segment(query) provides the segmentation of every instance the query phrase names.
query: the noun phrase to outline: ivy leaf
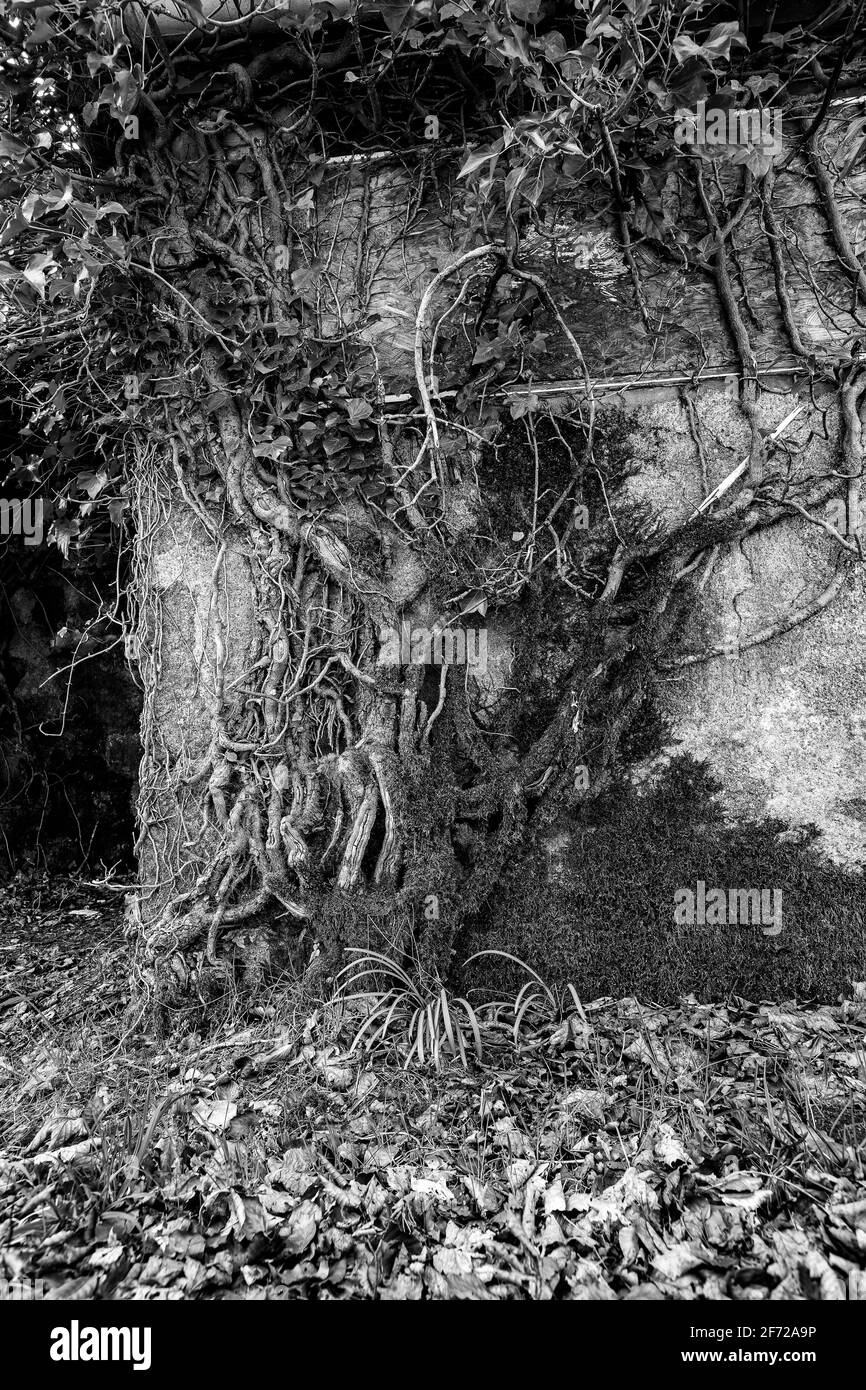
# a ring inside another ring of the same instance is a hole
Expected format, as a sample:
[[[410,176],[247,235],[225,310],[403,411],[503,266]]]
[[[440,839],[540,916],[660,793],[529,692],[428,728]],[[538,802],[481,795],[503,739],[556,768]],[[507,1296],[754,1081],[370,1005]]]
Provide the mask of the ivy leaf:
[[[24,277],[34,288],[40,296],[44,297],[46,282],[45,270],[57,264],[50,253],[38,253],[31,257],[23,272]]]
[[[26,144],[7,131],[0,131],[0,158],[13,160],[18,164],[29,155],[29,149]]]
[[[92,500],[98,496],[103,490],[109,481],[108,476],[103,470],[98,473],[86,472],[79,474],[76,480],[76,484]]]
[[[92,77],[103,67],[113,70],[115,66],[115,61],[112,54],[98,53],[89,51],[86,59],[88,71]]]
[[[482,365],[492,361],[503,360],[510,344],[500,335],[493,339],[482,339],[478,344],[472,360],[472,365]]]
[[[131,71],[123,69],[116,72],[114,80],[114,99],[118,114],[118,118],[122,121],[126,115],[134,111],[137,105],[139,93],[139,86]]]
[[[524,23],[533,24],[538,20],[541,10],[541,0],[509,0],[508,10],[510,14]]]
[[[747,41],[740,29],[737,21],[729,21],[715,25],[702,46],[704,50],[712,52],[727,59],[730,53],[731,46],[735,44],[742,47],[748,47]]]
[[[348,419],[350,424],[354,425],[370,417],[373,413],[373,407],[369,402],[362,399],[353,397],[348,399],[346,403]]]
[[[64,558],[68,557],[71,543],[73,539],[80,535],[80,524],[77,518],[55,518],[51,529],[50,538],[61,552]],[[60,631],[65,634],[66,629]]]
[[[386,24],[391,34],[396,36],[404,26],[406,19],[412,8],[411,3],[400,3],[400,0],[392,0],[381,5],[381,11]]]
[[[502,149],[502,141],[497,141],[494,145],[483,147],[470,155],[459,170],[458,177],[468,177],[484,165],[496,160]]]
[[[537,64],[530,54],[528,49],[526,33],[512,24],[510,34],[504,35],[499,46],[500,52],[509,59],[519,62],[522,66],[531,68],[535,72],[539,71]]]
[[[539,398],[534,392],[530,392],[511,403],[510,412],[512,419],[520,419],[538,409],[539,403]]]
[[[586,32],[587,39],[590,43],[598,36],[617,38],[622,34],[622,25],[619,20],[611,18],[606,11],[596,19],[591,20]]]
[[[715,25],[704,42],[699,45],[686,35],[679,35],[672,44],[674,55],[681,64],[691,57],[703,57],[712,65],[718,60],[729,61],[731,46],[736,43],[740,46],[749,47],[735,20]]]
[[[56,30],[48,23],[43,19],[39,19],[31,32],[26,39],[24,46],[28,49],[34,48],[48,42],[56,36]]]
[[[268,458],[278,461],[283,459],[286,453],[291,449],[292,443],[291,439],[285,435],[281,435],[270,441],[262,441],[255,445],[252,451],[254,456]]]

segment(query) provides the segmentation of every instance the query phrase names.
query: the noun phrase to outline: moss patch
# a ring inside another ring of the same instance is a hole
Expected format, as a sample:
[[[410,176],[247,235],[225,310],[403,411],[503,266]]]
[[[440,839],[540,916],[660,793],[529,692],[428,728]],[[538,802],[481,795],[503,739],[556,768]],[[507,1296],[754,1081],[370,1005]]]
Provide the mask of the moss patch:
[[[634,995],[667,1003],[692,992],[703,1002],[732,996],[831,1001],[866,976],[866,898],[862,874],[849,874],[825,862],[815,850],[816,831],[797,842],[779,838],[786,827],[776,821],[733,827],[726,825],[712,797],[713,785],[700,765],[685,757],[673,765],[657,788],[643,795],[624,787],[591,809],[592,815],[563,824],[558,851],[537,843],[508,873],[485,912],[462,933],[455,965],[484,948],[508,951],[521,958],[554,987],[572,982],[582,997]],[[760,925],[675,926],[673,897],[678,887],[694,890],[699,879],[708,887],[781,889],[783,931],[776,937],[765,936]],[[459,970],[458,988],[487,994],[526,982],[526,974],[505,960],[487,957]]]

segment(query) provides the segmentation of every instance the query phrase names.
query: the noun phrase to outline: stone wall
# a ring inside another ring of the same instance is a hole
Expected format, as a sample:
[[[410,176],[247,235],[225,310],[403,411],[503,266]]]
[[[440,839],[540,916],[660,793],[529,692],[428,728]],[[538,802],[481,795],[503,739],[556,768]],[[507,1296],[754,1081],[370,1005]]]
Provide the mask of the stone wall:
[[[866,607],[866,576],[858,565],[825,611],[767,643],[740,651],[753,635],[822,592],[834,574],[838,545],[826,531],[796,515],[707,560],[693,589],[694,608],[681,642],[681,657],[725,644],[730,653],[704,662],[672,668],[661,673],[660,709],[670,722],[672,738],[664,756],[636,770],[639,782],[651,778],[674,753],[687,753],[706,762],[722,784],[721,800],[730,817],[748,820],[771,816],[795,826],[818,824],[825,852],[842,865],[861,865],[866,857]],[[641,455],[641,470],[632,490],[672,520],[684,521],[706,494],[687,412],[681,400],[660,399],[635,405],[631,447]],[[748,430],[738,410],[721,391],[704,390],[695,399],[703,439],[712,488],[748,453]],[[830,404],[825,418],[801,396],[802,412],[783,435],[796,456],[798,471],[824,471],[837,465],[837,410]],[[769,433],[788,416],[798,397],[766,394],[760,402],[761,417]]]

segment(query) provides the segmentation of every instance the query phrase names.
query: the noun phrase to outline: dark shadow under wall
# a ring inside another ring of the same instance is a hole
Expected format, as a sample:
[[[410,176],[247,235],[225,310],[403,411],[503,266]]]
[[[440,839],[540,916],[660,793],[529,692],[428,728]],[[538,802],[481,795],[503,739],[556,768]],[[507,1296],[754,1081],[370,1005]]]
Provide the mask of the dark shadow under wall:
[[[463,969],[463,962],[476,951],[495,949],[509,952],[527,963],[552,987],[573,984],[582,998],[632,995],[666,1004],[692,992],[702,1001],[720,1000],[733,994],[749,999],[834,1001],[866,976],[866,885],[862,874],[847,872],[827,862],[816,850],[818,832],[790,834],[780,822],[728,825],[713,799],[713,784],[700,765],[680,757],[653,791],[639,793],[627,783],[593,807],[590,816],[560,822],[554,835],[532,845],[506,875],[484,913],[462,933],[455,958],[455,989],[473,999],[519,989],[529,978],[518,966],[499,957],[486,957]],[[767,936],[759,925],[674,925],[675,892],[689,887],[696,894],[698,880],[710,887],[779,889],[782,895],[782,932]]]
[[[133,869],[134,797],[140,753],[139,738],[140,695],[129,672],[118,627],[92,626],[90,636],[83,637],[98,610],[100,591],[108,593],[114,576],[97,565],[82,571],[52,547],[26,548],[15,538],[0,542],[0,880],[19,870],[39,869],[54,872],[97,872],[102,864],[127,873]]]

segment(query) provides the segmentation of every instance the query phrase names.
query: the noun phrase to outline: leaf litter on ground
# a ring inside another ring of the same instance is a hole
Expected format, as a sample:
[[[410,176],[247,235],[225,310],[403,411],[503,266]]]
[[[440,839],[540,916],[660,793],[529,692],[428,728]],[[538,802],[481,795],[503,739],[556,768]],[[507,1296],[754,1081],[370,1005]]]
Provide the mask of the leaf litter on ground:
[[[276,983],[268,997],[237,1001],[219,1036],[180,1035],[158,1043],[127,1022],[129,962],[118,896],[46,882],[34,898],[32,884],[2,890],[4,973],[0,996],[0,1081],[4,1136],[0,1153],[0,1275],[40,1280],[53,1299],[706,1299],[753,1300],[866,1298],[866,990],[855,986],[850,999],[806,1008],[793,1001],[702,1003],[691,997],[664,1008],[632,999],[558,1000],[541,990],[473,1011],[481,1049],[438,1048],[420,1065],[413,1035],[387,1031],[370,1047],[355,1044],[367,1005],[311,997],[300,984]]]

